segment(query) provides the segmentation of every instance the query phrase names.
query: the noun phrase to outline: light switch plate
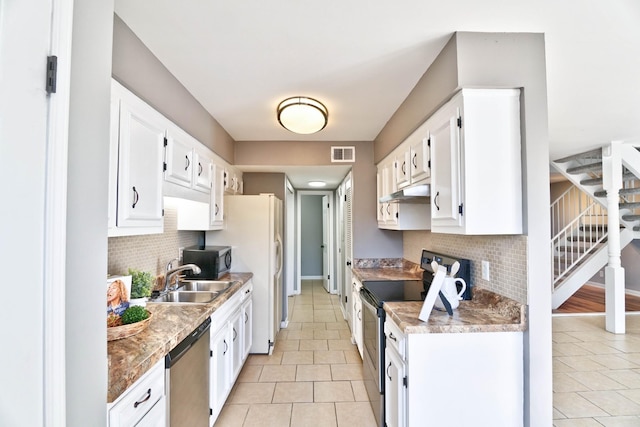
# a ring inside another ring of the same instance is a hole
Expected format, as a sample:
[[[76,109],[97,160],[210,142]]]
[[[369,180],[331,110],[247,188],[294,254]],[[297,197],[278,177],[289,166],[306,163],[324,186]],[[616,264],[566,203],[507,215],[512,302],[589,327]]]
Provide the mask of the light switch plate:
[[[490,263],[487,261],[483,260],[482,263],[482,279],[488,281],[490,281]]]

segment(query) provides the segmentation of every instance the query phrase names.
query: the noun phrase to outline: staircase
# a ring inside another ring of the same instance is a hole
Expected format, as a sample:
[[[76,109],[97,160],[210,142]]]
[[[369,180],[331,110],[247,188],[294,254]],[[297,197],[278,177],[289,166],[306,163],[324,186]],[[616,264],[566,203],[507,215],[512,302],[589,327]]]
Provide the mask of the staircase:
[[[570,156],[551,162],[552,166],[575,185],[561,196],[551,205],[552,231],[551,251],[552,255],[553,277],[553,309],[557,308],[609,262],[609,225],[612,221],[619,228],[619,249],[623,248],[633,240],[640,237],[640,153],[637,148],[640,144],[616,142],[598,149]],[[620,196],[612,202],[606,198],[609,192]],[[618,240],[617,236],[613,236],[615,244]]]

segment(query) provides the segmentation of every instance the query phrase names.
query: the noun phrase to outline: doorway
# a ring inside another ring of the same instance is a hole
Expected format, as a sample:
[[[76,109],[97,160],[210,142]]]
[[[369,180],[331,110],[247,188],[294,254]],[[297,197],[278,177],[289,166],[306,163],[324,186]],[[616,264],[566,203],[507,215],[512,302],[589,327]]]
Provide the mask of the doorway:
[[[330,293],[337,293],[334,271],[334,226],[333,191],[308,191],[298,191],[296,207],[297,215],[297,236],[296,247],[297,259],[296,284],[308,279],[317,280],[322,280],[325,290]],[[299,288],[296,293],[301,293]]]

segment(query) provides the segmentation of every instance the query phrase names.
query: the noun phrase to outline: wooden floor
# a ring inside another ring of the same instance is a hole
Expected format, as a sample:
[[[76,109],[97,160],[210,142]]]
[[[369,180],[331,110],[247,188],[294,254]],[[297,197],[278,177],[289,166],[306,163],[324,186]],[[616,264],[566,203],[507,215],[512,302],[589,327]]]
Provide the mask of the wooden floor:
[[[605,295],[604,288],[589,285],[585,285],[557,309],[552,311],[555,313],[600,313],[605,311],[605,303],[604,305]],[[625,307],[627,312],[640,311],[640,297],[629,295],[627,293],[625,300]]]

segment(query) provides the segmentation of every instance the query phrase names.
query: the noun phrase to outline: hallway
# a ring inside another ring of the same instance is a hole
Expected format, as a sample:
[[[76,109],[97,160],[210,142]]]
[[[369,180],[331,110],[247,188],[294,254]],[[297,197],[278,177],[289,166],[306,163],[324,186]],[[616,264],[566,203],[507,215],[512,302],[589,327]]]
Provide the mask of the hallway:
[[[338,297],[327,293],[322,286],[322,280],[302,280],[302,294],[289,297],[289,325],[279,333],[272,355],[250,355],[215,425],[219,427],[289,426],[294,427],[304,426],[375,427],[375,422],[362,380],[362,361],[355,346],[351,344],[350,331],[340,309]]]

